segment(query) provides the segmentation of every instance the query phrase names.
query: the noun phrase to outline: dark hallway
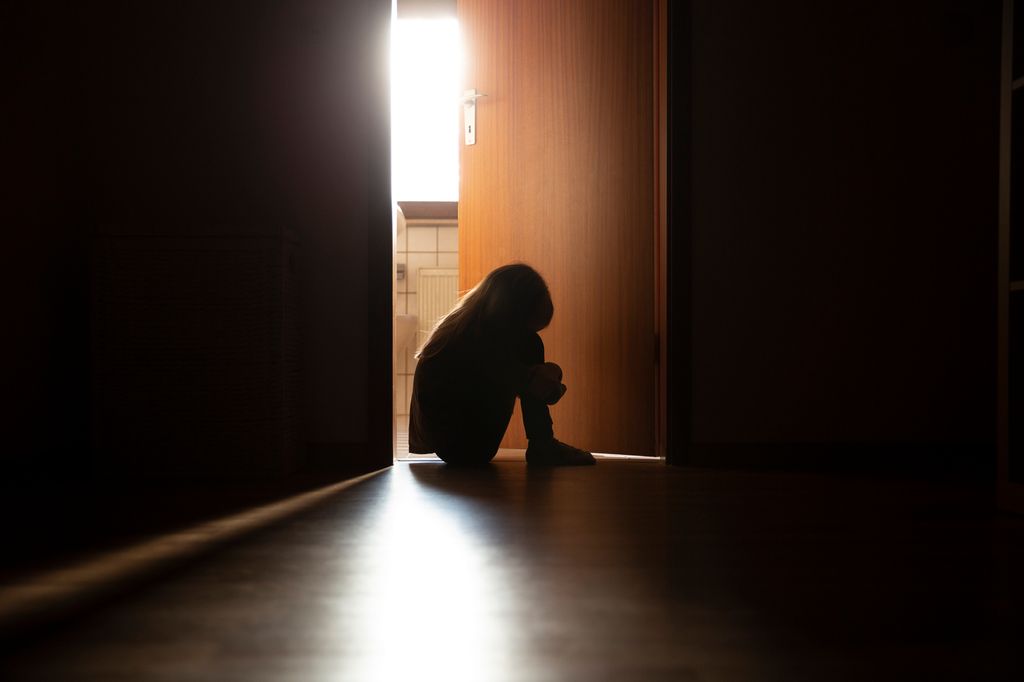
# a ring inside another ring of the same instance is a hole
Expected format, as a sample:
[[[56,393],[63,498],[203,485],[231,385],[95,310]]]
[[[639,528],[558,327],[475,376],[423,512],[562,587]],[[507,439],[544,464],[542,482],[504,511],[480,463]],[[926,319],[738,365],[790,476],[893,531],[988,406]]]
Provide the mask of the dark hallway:
[[[476,7],[478,45],[499,47],[477,62],[480,115],[478,170],[504,165],[507,177],[454,211],[475,210],[478,235],[506,219],[501,247],[478,246],[480,262],[549,257],[561,280],[546,343],[574,375],[553,415],[561,429],[571,400],[581,438],[634,430],[636,448],[607,446],[609,451],[662,457],[657,462],[607,459],[586,470],[544,470],[508,460],[467,472],[425,462],[395,464],[394,315],[398,301],[388,51],[397,4],[391,0],[178,0],[12,1],[0,7],[4,93],[1,306],[4,343],[0,419],[0,680],[654,680],[1024,680],[1024,361],[1024,171],[1024,11],[1020,0],[873,0],[855,3],[742,0],[399,0],[406,11],[451,17]]]
[[[535,470],[510,461],[475,470],[454,470],[435,463],[400,464],[349,489],[306,513],[175,572],[159,583],[52,634],[9,659],[1,671],[4,680],[529,680],[1021,680],[1024,520],[990,516],[985,489],[965,484],[824,475],[700,471],[637,462],[608,460],[586,470]]]

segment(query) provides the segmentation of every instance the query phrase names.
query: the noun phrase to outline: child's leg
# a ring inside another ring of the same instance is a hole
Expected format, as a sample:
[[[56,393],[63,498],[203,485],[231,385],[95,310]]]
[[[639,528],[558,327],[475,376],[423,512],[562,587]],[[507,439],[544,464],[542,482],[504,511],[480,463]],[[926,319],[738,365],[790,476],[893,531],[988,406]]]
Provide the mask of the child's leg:
[[[531,440],[553,438],[553,426],[548,405],[538,398],[527,395],[521,395],[520,400],[525,430],[527,438]],[[544,347],[542,339],[536,333],[531,333],[523,338],[519,348],[520,360],[527,365],[538,365],[544,363]]]
[[[478,396],[479,400],[472,408],[467,408],[463,418],[452,424],[438,440],[436,451],[437,455],[448,464],[459,465],[483,465],[491,461],[497,452],[509,422],[514,404],[514,396],[510,396],[511,400],[501,401],[499,396]]]
[[[453,391],[449,398],[426,410],[430,417],[433,446],[438,456],[448,464],[477,465],[489,463],[497,452],[512,415],[516,397],[514,393],[497,386],[478,385],[450,380],[446,387]]]
[[[469,402],[461,402],[458,420],[451,420],[440,429],[436,449],[438,456],[447,463],[465,465],[484,464],[493,459],[507,428],[517,396],[507,388],[495,385],[492,392],[466,391],[462,398],[470,397]],[[520,399],[527,438],[533,440],[549,440],[553,438],[552,422],[547,404],[541,399],[528,395],[520,395]],[[544,363],[544,349],[542,340],[535,334],[528,334],[517,341],[515,347],[516,359],[528,367]]]
[[[591,453],[560,442],[554,438],[553,427],[548,404],[536,397],[528,395],[520,395],[525,430],[529,442],[526,456],[528,464],[546,466],[571,465],[591,465],[596,462]],[[521,344],[521,361],[529,365],[538,365],[545,362],[543,342],[537,334],[530,334]],[[553,399],[558,400],[559,395]]]

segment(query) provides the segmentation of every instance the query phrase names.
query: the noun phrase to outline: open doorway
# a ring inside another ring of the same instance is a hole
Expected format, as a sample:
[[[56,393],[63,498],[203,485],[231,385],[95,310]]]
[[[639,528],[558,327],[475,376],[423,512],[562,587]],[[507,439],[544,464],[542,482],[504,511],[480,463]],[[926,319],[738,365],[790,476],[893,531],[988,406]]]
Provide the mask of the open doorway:
[[[439,318],[456,302],[458,274],[459,115],[459,88],[462,78],[461,42],[454,3],[400,3],[392,28],[392,192],[396,210],[394,333],[394,419],[396,460],[410,458],[408,443],[409,408],[416,362],[415,353]],[[419,459],[433,456],[411,455]]]
[[[416,361],[411,355],[433,324],[424,287],[448,277],[449,304],[498,266],[517,261],[532,265],[549,283],[556,313],[552,324],[541,332],[547,358],[565,369],[568,397],[552,408],[557,437],[592,452],[647,456],[663,454],[664,348],[660,335],[664,321],[664,159],[662,3],[655,0],[624,4],[608,0],[458,1],[400,0],[393,35],[394,195],[397,205],[418,211],[442,198],[456,207],[445,224],[434,214],[399,212],[395,259],[396,318],[395,419],[399,457],[407,456],[407,413]],[[439,183],[443,172],[431,159],[451,153],[454,187],[430,196],[408,187],[406,152],[420,157],[419,173]],[[407,29],[426,28],[426,16],[413,16],[407,9],[429,7],[434,21],[444,5],[452,34],[416,37]],[[521,453],[527,444],[517,407],[501,447]],[[465,57],[458,67],[428,67],[443,43],[460,48]],[[464,95],[473,101],[473,132],[464,138],[460,117]],[[431,132],[428,102],[439,102],[445,121]],[[416,152],[419,141],[444,142],[434,157]],[[402,114],[412,121],[409,134],[398,128]],[[443,72],[454,80],[426,86]]]

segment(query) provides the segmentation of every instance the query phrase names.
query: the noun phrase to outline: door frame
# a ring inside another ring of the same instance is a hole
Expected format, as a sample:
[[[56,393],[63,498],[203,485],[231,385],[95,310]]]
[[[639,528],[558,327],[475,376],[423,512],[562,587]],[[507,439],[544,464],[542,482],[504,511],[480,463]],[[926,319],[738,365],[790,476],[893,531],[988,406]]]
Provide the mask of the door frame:
[[[668,402],[668,375],[669,351],[668,317],[669,303],[666,298],[669,278],[667,245],[669,236],[668,213],[668,28],[668,0],[657,0],[654,13],[654,92],[655,96],[654,109],[654,178],[655,200],[654,242],[655,368],[655,455],[667,462],[670,451],[669,445],[670,433]]]
[[[655,72],[654,105],[655,123],[652,139],[655,167],[653,200],[655,204],[654,293],[655,338],[653,351],[655,378],[655,455],[674,466],[689,462],[692,427],[691,285],[690,140],[690,28],[691,6],[689,0],[655,0],[652,66]],[[368,306],[370,338],[388,341],[369,344],[369,376],[384,379],[368,383],[368,440],[373,460],[393,462],[394,453],[392,365],[394,280],[393,253],[395,231],[389,150],[371,170],[374,205],[378,219],[371,225],[368,253],[371,276]],[[390,75],[378,96],[388,114],[381,119],[390,122]],[[380,144],[390,150],[390,126],[382,126]]]
[[[668,465],[683,465],[690,462],[692,447],[692,345],[691,256],[692,252],[691,171],[691,4],[689,0],[658,0],[656,15],[657,114],[656,177],[657,204],[656,237],[656,326],[659,338],[657,345],[657,453]]]

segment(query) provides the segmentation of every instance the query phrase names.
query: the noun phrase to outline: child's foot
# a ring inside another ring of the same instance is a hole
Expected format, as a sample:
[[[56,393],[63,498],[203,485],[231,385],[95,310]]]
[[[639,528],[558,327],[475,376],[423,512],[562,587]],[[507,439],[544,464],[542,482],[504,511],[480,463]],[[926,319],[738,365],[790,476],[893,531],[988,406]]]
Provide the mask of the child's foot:
[[[585,451],[563,443],[555,439],[541,441],[531,440],[528,445],[526,456],[527,463],[531,465],[548,466],[567,466],[594,465],[596,461],[592,454]]]

